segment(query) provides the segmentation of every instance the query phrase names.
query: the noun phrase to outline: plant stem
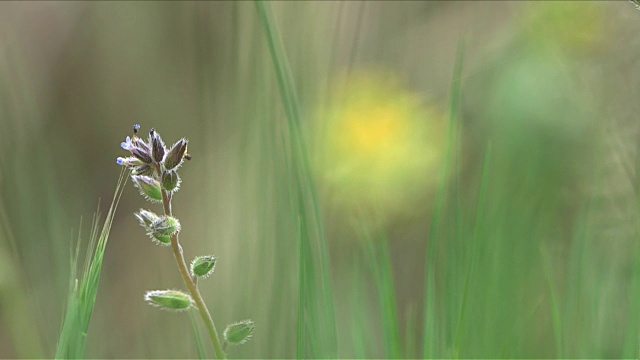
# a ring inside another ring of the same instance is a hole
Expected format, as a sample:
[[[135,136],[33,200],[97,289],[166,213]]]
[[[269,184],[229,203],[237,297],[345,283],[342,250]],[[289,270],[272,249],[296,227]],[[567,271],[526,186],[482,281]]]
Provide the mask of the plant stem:
[[[215,354],[217,359],[225,359],[226,355],[220,343],[216,328],[210,313],[200,293],[195,281],[191,276],[185,261],[182,248],[179,242],[178,233],[171,236],[171,245],[175,259],[182,277],[194,300],[207,329],[214,349]],[[165,215],[172,216],[171,203],[171,198],[165,189],[162,187],[162,196]],[[157,165],[156,170],[161,178],[161,169]]]

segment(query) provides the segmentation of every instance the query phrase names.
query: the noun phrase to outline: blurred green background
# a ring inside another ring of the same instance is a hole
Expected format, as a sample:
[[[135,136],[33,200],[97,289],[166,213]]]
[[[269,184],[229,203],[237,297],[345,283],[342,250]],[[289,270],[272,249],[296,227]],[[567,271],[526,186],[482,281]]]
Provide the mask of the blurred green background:
[[[639,136],[640,92],[640,12],[627,2],[473,2],[321,2],[267,2],[288,59],[299,107],[299,127],[287,119],[263,27],[253,2],[0,2],[0,358],[52,357],[60,334],[70,274],[71,249],[79,235],[85,240],[98,202],[105,213],[120,172],[114,160],[125,153],[118,147],[137,122],[144,132],[156,127],[168,144],[187,136],[193,158],[181,171],[183,185],[173,202],[187,259],[203,253],[220,257],[214,276],[199,285],[218,327],[249,317],[257,323],[253,341],[228,350],[231,357],[253,358],[332,357],[630,358],[640,356]],[[197,356],[188,316],[158,311],[142,301],[146,289],[184,288],[169,250],[152,245],[132,215],[140,208],[160,209],[145,202],[129,182],[114,219],[85,356],[92,358],[181,358]],[[303,337],[299,342],[299,301],[304,308]]]

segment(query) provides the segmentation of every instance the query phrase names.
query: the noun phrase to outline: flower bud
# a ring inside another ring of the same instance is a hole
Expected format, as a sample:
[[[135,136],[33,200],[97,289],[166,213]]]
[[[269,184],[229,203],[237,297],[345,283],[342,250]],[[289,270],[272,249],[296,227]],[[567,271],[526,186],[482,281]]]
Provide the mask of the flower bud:
[[[157,290],[153,291],[148,291],[145,295],[145,300],[151,305],[165,310],[176,311],[183,311],[189,309],[193,304],[192,298],[188,295],[180,291],[174,290]]]
[[[166,156],[164,164],[167,170],[171,170],[178,167],[182,164],[185,154],[186,154],[188,141],[183,138],[174,144],[171,148]]]
[[[150,229],[151,225],[159,219],[158,215],[150,211],[142,209],[140,209],[139,212],[135,213],[134,214],[142,226],[146,229]]]
[[[210,256],[197,256],[192,262],[190,267],[191,271],[191,275],[194,277],[198,277],[205,278],[212,274],[214,270],[217,258]]]
[[[149,153],[139,147],[132,147],[130,151],[131,151],[132,155],[139,159],[143,162],[148,164],[152,163],[152,159]]]
[[[180,231],[180,223],[176,218],[169,216],[164,215],[157,220],[151,224],[150,229],[154,237],[163,236],[171,236]]]
[[[235,345],[243,344],[244,343],[251,339],[255,327],[253,320],[245,320],[237,323],[232,324],[228,325],[224,332],[224,336],[225,340],[228,344]]]
[[[137,158],[132,156],[133,157],[118,157],[116,162],[118,165],[125,166],[131,168],[139,167],[144,165],[144,164],[141,160]]]
[[[171,236],[157,233],[155,233],[151,230],[150,229],[147,233],[147,234],[156,245],[165,246],[170,246],[171,244]]]
[[[159,134],[153,129],[151,129],[150,134],[150,140],[152,156],[157,163],[161,163],[163,161],[165,153],[165,146]]]
[[[146,164],[143,165],[136,168],[132,170],[132,174],[135,175],[147,175],[151,174],[153,169],[152,169],[150,165]]]
[[[162,202],[162,194],[159,181],[153,178],[148,176],[135,175],[131,177],[134,183],[134,184],[140,191],[141,195],[151,202]]]
[[[151,150],[145,141],[140,138],[136,136],[133,137],[132,142],[134,145],[135,146],[139,148],[144,152],[150,155],[151,154]]]
[[[177,192],[179,189],[179,185],[180,187],[181,180],[179,176],[176,171],[172,170],[165,170],[162,175],[162,184],[165,190],[173,192]]]
[[[135,213],[134,214],[137,219],[142,227],[147,231],[147,235],[153,240],[153,242],[159,245],[167,246],[171,244],[171,235],[164,234],[163,231],[155,231],[153,226],[160,226],[156,224],[160,223],[161,217],[154,213],[148,210],[140,209],[139,212]]]

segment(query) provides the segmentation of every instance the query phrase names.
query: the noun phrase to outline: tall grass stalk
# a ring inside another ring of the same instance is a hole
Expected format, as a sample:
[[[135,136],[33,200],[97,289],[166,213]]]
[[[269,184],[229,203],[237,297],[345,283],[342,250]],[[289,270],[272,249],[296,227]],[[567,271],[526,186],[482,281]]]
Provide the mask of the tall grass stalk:
[[[491,152],[491,143],[489,143],[486,152],[484,161],[480,191],[476,212],[475,224],[473,230],[471,255],[468,261],[464,282],[462,301],[459,311],[458,320],[456,326],[456,333],[454,343],[454,356],[459,357],[461,350],[463,344],[464,336],[463,328],[466,329],[465,324],[467,309],[467,304],[469,300],[469,290],[473,275],[478,251],[478,242],[482,240],[481,233],[483,229],[484,216],[486,201],[487,185],[489,173],[489,168]]]
[[[549,253],[544,246],[540,250],[545,277],[549,290],[551,305],[551,313],[553,326],[553,330],[556,348],[556,355],[559,359],[564,357],[563,335],[563,331],[559,295],[557,290],[557,286],[555,282],[554,273]]]
[[[296,210],[299,234],[298,305],[298,324],[297,357],[337,357],[335,317],[332,295],[332,288],[329,270],[328,253],[324,236],[323,224],[315,184],[311,175],[307,146],[302,129],[302,121],[298,99],[290,67],[269,7],[264,1],[259,0],[254,3],[265,34],[287,120],[287,134],[290,169],[293,173],[293,182],[290,195],[295,199],[292,205]],[[311,346],[308,352],[306,346],[308,341]]]
[[[200,330],[197,322],[194,313],[190,311],[189,314],[189,318],[193,333],[194,333],[194,340],[199,360],[200,359],[205,359],[207,358]]]
[[[451,98],[448,123],[449,124],[447,149],[438,188],[436,195],[435,207],[430,226],[426,264],[425,308],[423,324],[424,336],[422,354],[425,358],[439,357],[439,344],[438,339],[439,335],[437,307],[435,265],[437,245],[443,226],[443,219],[444,205],[448,197],[448,184],[459,150],[459,125],[458,112],[460,104],[462,74],[465,46],[464,42],[460,40],[452,80]]]
[[[6,263],[4,269],[9,270],[4,274],[9,281],[7,287],[9,291],[4,288],[8,296],[0,296],[0,306],[3,310],[6,322],[11,330],[9,332],[16,350],[17,357],[44,358],[41,336],[36,322],[37,316],[33,309],[31,293],[26,280],[22,262],[17,249],[13,232],[8,218],[3,199],[0,196],[0,256]],[[28,338],[22,335],[29,333]]]
[[[80,244],[79,238],[75,254],[71,260],[71,279],[67,302],[66,312],[56,352],[55,359],[83,358],[86,345],[87,334],[97,295],[102,268],[103,259],[113,220],[124,186],[127,180],[126,171],[123,170],[120,175],[110,207],[101,229],[99,224],[100,220],[99,210],[94,216],[81,279],[77,278],[77,266]]]
[[[371,226],[365,222],[360,226],[366,247],[366,258],[368,266],[373,275],[374,283],[378,296],[384,344],[384,353],[386,358],[399,358],[406,357],[402,350],[402,346],[400,338],[400,329],[398,315],[393,273],[388,246],[388,242],[386,236],[380,234],[376,236],[371,234],[369,229]]]

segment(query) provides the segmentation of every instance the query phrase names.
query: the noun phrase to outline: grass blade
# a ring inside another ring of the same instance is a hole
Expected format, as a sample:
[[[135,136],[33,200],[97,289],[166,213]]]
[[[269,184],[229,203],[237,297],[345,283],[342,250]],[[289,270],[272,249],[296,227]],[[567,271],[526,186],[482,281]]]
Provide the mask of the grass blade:
[[[115,213],[127,179],[127,173],[123,170],[120,175],[112,202],[101,230],[99,230],[99,212],[94,218],[81,281],[77,280],[76,273],[78,254],[78,248],[72,260],[71,284],[68,296],[66,313],[56,352],[55,359],[75,359],[83,357],[86,344],[86,338],[97,295],[105,250]]]
[[[311,174],[306,142],[301,127],[301,119],[297,94],[285,52],[268,6],[264,1],[256,1],[256,9],[265,34],[269,51],[273,62],[279,90],[287,120],[287,124],[291,169],[293,173],[293,191],[296,219],[299,226],[299,273],[298,326],[297,357],[336,357],[336,334],[331,282],[329,272],[328,252],[326,248],[323,225],[315,185]],[[311,345],[308,350],[306,346],[307,342]]]
[[[425,304],[425,312],[423,322],[424,336],[422,353],[424,358],[431,358],[438,357],[438,328],[436,323],[435,262],[436,244],[441,233],[443,218],[444,206],[448,192],[447,183],[459,148],[458,139],[459,126],[458,121],[458,111],[461,89],[461,79],[464,55],[464,42],[460,41],[453,76],[453,86],[451,92],[451,101],[449,115],[449,122],[448,145],[438,190],[436,194],[435,209],[431,222],[429,233],[429,240],[426,269]]]
[[[454,344],[454,354],[457,358],[460,354],[464,336],[463,331],[465,324],[465,320],[469,298],[469,290],[472,278],[478,250],[478,243],[481,238],[480,234],[482,229],[482,224],[484,220],[484,212],[486,201],[488,172],[491,153],[491,143],[489,143],[486,150],[480,190],[480,195],[477,206],[475,222],[472,241],[472,248],[465,276],[463,293],[462,298],[462,303],[460,307]]]
[[[192,330],[194,335],[194,339],[199,359],[205,359],[207,358],[203,343],[202,337],[196,318],[194,311],[189,311],[188,313]]]
[[[556,347],[556,352],[555,356],[562,359],[564,356],[562,336],[563,336],[559,296],[554,279],[553,271],[549,253],[547,251],[543,246],[540,250],[545,277],[549,290],[551,302],[553,329]]]
[[[370,227],[366,222],[362,224],[361,229],[367,249],[367,261],[373,275],[375,288],[379,299],[383,338],[386,358],[397,358],[406,357],[402,352],[399,324],[392,266],[388,246],[387,239],[384,235],[372,236],[368,228]]]

